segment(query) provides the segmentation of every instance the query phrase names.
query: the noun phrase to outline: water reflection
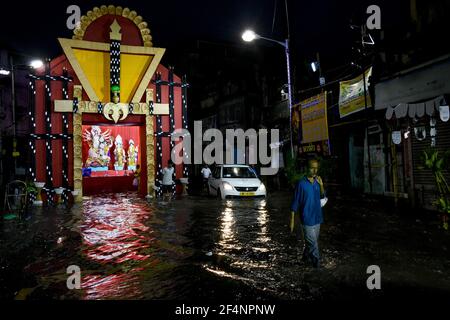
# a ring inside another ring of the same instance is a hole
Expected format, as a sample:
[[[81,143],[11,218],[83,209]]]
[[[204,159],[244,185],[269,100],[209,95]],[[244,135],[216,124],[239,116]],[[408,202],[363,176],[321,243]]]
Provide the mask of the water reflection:
[[[232,205],[231,201],[227,201],[227,205],[221,215],[221,223],[220,230],[221,234],[220,238],[219,245],[222,249],[231,249],[235,248],[235,229],[234,231],[235,224],[235,220],[233,210],[231,207]]]
[[[259,207],[257,212],[258,216],[257,220],[261,228],[260,232],[257,235],[257,242],[266,243],[270,242],[272,239],[268,235],[267,225],[269,221],[268,210],[267,212],[266,205],[266,200],[262,200],[259,204]],[[267,252],[269,250],[266,248],[261,248],[263,252]]]
[[[144,223],[148,219],[150,210],[144,203],[138,202],[134,203],[130,201],[128,195],[119,195],[115,198],[107,197],[98,197],[86,201],[83,206],[84,221],[80,227],[83,240],[83,253],[87,259],[104,264],[121,265],[117,272],[104,275],[89,275],[83,278],[82,287],[85,292],[85,299],[101,299],[118,297],[125,298],[134,297],[141,294],[138,277],[134,274],[138,269],[123,273],[121,269],[126,267],[135,262],[147,260],[151,255],[143,253],[155,240],[150,236],[152,232]]]
[[[268,253],[274,251],[272,239],[269,235],[269,225],[270,219],[266,201],[264,198],[263,200],[229,200],[225,202],[220,216],[219,237],[216,243],[216,255],[220,257],[226,257],[230,264],[216,266],[215,268],[205,267],[206,270],[220,277],[224,277],[233,278],[237,280],[242,279],[242,272],[248,273],[257,270],[265,269],[269,268],[271,264],[266,258]],[[227,270],[232,266],[233,270]]]
[[[113,274],[105,276],[93,275],[86,276],[82,280],[82,288],[84,291],[84,295],[83,299],[89,300],[106,299],[130,299],[135,298],[141,294],[138,276],[132,274]]]
[[[207,198],[186,198],[168,203],[156,201],[150,203],[137,198],[132,194],[107,194],[93,198],[86,198],[82,204],[73,208],[71,214],[63,214],[59,211],[46,212],[36,218],[36,226],[41,232],[29,237],[34,246],[30,246],[32,259],[21,268],[29,276],[34,276],[39,284],[32,294],[34,299],[45,297],[72,299],[182,299],[194,296],[210,297],[222,294],[226,297],[235,289],[229,287],[231,279],[244,288],[281,291],[280,284],[285,273],[278,265],[286,266],[293,260],[290,249],[286,249],[284,221],[277,212],[283,211],[283,202],[249,199],[219,201]],[[67,276],[66,269],[70,264],[79,266],[82,273],[81,290],[67,290],[66,284]],[[8,243],[23,244],[26,233],[8,234]]]
[[[95,198],[84,203],[83,210],[85,220],[81,227],[81,232],[84,242],[86,256],[93,260],[104,263],[122,263],[129,260],[146,260],[149,256],[138,253],[143,249],[149,247],[149,240],[143,235],[144,231],[148,237],[149,228],[142,223],[148,218],[148,213],[143,204],[133,204],[127,199],[116,199],[116,202],[110,198]]]

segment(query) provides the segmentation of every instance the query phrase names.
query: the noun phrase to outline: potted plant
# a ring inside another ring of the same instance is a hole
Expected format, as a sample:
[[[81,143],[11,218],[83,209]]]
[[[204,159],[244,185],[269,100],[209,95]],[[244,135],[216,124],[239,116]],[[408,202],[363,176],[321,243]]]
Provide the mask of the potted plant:
[[[295,156],[289,155],[286,160],[285,173],[287,177],[288,182],[291,187],[295,187],[295,185],[305,174],[305,172],[301,171],[298,165],[297,157]]]
[[[448,168],[450,156],[450,152],[448,151],[441,153],[436,149],[432,148],[423,151],[423,167],[427,169],[431,170],[434,178],[438,193],[437,200],[433,203],[442,214],[443,229],[448,230],[448,220],[450,213],[450,188],[444,176],[443,171]]]
[[[31,181],[27,181],[26,184],[27,200],[27,204],[29,205],[33,205],[34,201],[36,201],[37,196],[38,192],[38,188],[36,187],[35,183]]]

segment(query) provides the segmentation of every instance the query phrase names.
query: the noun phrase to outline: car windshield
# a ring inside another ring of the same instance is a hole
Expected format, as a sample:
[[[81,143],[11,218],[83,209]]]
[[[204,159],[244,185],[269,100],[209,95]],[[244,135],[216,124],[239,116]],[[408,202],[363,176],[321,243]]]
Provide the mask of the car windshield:
[[[252,168],[246,167],[223,167],[223,178],[257,178],[257,177],[255,173]]]

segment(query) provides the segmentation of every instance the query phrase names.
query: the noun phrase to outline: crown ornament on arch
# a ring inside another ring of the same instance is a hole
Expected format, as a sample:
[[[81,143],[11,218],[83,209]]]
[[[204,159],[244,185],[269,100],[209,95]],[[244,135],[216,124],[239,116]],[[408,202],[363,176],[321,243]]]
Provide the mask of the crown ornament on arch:
[[[140,32],[142,39],[144,47],[151,47],[153,46],[151,33],[147,23],[143,20],[142,16],[138,15],[135,11],[128,8],[127,7],[123,8],[120,6],[108,5],[110,6],[103,5],[100,7],[95,7],[91,10],[86,13],[86,15],[81,16],[79,25],[74,29],[72,39],[77,40],[83,40],[86,31],[90,24],[99,18],[105,15],[111,15],[120,16],[126,18],[130,20],[136,25]]]
[[[88,40],[64,39],[58,38],[66,56],[90,101],[79,101],[79,110],[83,112],[92,112],[90,106],[92,101],[96,101],[96,105],[101,104],[102,108],[95,108],[109,120],[113,120],[116,124],[120,120],[124,120],[130,113],[139,114],[148,114],[150,109],[148,105],[153,104],[153,110],[158,106],[161,115],[168,113],[166,104],[154,104],[152,91],[148,86],[166,49],[139,45],[122,45],[121,23],[125,21],[118,22],[117,15],[112,15],[113,20],[109,23],[109,42],[99,42]],[[99,71],[98,64],[102,65],[109,64],[109,71],[107,75]],[[61,106],[69,102],[56,102],[55,107],[60,110],[65,109]],[[136,16],[131,11],[127,18]],[[146,91],[145,102],[140,102]],[[134,17],[136,23],[142,19]],[[122,57],[126,57],[126,61],[122,61]],[[128,71],[122,73],[122,69]]]

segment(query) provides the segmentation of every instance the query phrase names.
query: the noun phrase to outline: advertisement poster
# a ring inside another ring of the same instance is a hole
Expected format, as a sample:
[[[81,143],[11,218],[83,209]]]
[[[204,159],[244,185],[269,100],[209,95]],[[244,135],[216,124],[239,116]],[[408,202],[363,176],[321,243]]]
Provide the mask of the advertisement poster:
[[[364,82],[361,74],[359,77],[349,80],[340,82],[339,110],[340,116],[342,118],[365,109],[364,86]],[[369,83],[369,79],[372,74],[372,68],[370,68],[365,72],[366,84],[367,107],[371,107],[372,103],[371,104],[370,96],[368,91]]]
[[[305,100],[300,103],[301,114],[302,132],[302,144],[306,144],[314,142],[328,140],[327,104],[327,93],[325,92]]]

